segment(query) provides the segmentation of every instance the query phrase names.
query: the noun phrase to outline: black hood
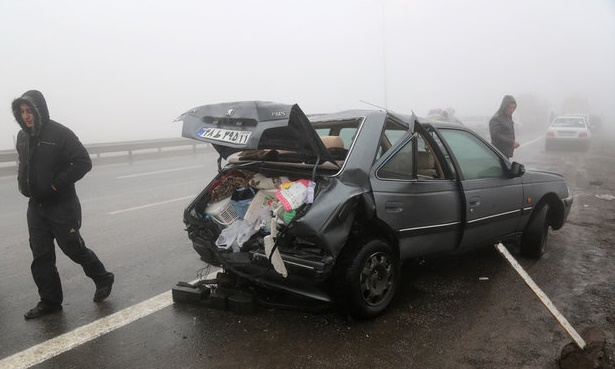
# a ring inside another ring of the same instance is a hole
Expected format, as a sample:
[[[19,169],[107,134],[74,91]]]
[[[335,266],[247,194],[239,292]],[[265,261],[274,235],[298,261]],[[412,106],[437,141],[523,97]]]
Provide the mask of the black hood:
[[[15,99],[12,103],[12,110],[16,120],[24,131],[32,136],[37,136],[44,125],[50,120],[49,113],[46,101],[42,93],[36,90],[29,90],[23,94],[20,98]],[[23,120],[22,120],[20,112],[20,105],[24,103],[29,105],[33,112],[34,116],[34,123],[32,129],[28,128]]]
[[[498,112],[504,114],[506,109],[509,105],[513,103],[516,104],[516,101],[514,97],[510,95],[506,95],[504,96],[499,109]]]

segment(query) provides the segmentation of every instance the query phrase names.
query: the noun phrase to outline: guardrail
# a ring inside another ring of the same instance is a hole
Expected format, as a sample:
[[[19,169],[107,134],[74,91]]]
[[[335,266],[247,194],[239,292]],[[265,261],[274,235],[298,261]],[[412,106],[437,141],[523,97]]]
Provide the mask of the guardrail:
[[[17,162],[17,154],[15,150],[3,150],[1,151],[0,152],[0,163],[15,162]]]
[[[96,162],[106,159],[125,160],[132,162],[138,156],[149,157],[166,153],[171,154],[186,154],[186,152],[196,153],[199,149],[211,147],[205,143],[200,143],[191,139],[185,138],[173,138],[171,139],[156,139],[150,140],[92,144],[84,145],[88,151],[93,161]],[[15,173],[15,168],[18,160],[16,151],[14,150],[0,150],[0,175]]]

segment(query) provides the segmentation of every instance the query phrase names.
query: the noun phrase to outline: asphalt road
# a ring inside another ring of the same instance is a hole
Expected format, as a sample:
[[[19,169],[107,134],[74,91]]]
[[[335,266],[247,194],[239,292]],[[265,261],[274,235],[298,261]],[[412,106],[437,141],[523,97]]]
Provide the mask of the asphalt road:
[[[215,155],[201,153],[189,156],[97,166],[77,185],[83,208],[83,236],[87,244],[116,275],[116,283],[110,299],[98,304],[92,302],[94,286],[79,268],[58,251],[58,266],[63,283],[65,299],[63,312],[31,321],[24,321],[23,313],[36,304],[38,297],[29,272],[30,259],[25,219],[26,199],[17,193],[15,176],[0,177],[0,228],[2,237],[0,267],[0,368],[218,368],[363,368],[386,367],[429,368],[553,368],[562,346],[570,340],[499,255],[491,249],[469,255],[404,266],[403,272],[405,280],[389,311],[385,315],[370,321],[356,322],[334,311],[319,313],[272,309],[248,315],[172,303],[169,291],[178,281],[193,281],[204,266],[192,249],[183,227],[182,212],[192,197],[206,185],[216,172]],[[578,162],[586,153],[543,153],[543,140],[528,138],[514,158],[530,167],[563,172],[574,187],[580,177]],[[554,256],[525,264],[531,273],[556,268]],[[561,248],[575,247],[566,236],[554,232],[549,242]],[[566,300],[564,312],[579,316],[584,306]],[[537,281],[548,293],[556,288],[559,281],[546,278]],[[571,289],[573,298],[583,286],[574,283],[557,288]]]
[[[31,278],[29,266],[31,259],[25,217],[27,199],[18,193],[15,176],[0,177],[0,196],[1,200],[0,227],[3,240],[0,247],[4,257],[0,259],[0,327],[0,357],[4,358],[64,333],[75,329],[115,312],[121,311],[169,290],[177,281],[194,280],[203,263],[198,260],[187,238],[182,221],[183,209],[216,173],[215,155],[198,154],[186,156],[128,163],[96,166],[78,185],[83,211],[82,234],[88,246],[95,251],[108,268],[116,274],[116,283],[110,298],[101,304],[92,303],[94,285],[83,273],[80,267],[72,262],[57,249],[58,267],[60,271],[65,298],[63,314],[34,321],[25,321],[22,314],[38,302],[36,287]],[[50,361],[41,367],[70,367],[60,357]],[[92,367],[130,367],[124,364],[112,365],[104,360],[97,364],[92,363]],[[117,349],[105,350],[105,356],[117,357]],[[112,334],[101,339],[117,343]],[[155,315],[144,320],[153,323]],[[162,313],[174,312],[171,307]],[[85,355],[89,361],[93,355]],[[124,328],[132,331],[134,326]]]

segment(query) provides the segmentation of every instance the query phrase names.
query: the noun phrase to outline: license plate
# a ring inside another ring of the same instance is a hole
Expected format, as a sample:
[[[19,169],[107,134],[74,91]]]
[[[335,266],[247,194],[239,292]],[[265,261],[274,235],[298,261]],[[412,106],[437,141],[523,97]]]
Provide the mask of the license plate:
[[[252,131],[242,131],[225,129],[215,128],[202,128],[196,135],[200,137],[218,141],[236,144],[245,144],[248,140],[251,135]]]

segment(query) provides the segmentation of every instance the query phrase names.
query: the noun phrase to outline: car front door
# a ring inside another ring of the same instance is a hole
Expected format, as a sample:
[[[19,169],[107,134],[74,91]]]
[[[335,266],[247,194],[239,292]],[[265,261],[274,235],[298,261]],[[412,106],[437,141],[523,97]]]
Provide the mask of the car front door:
[[[369,175],[374,197],[377,217],[391,228],[398,236],[401,260],[406,260],[413,257],[431,254],[456,248],[459,242],[462,226],[462,205],[459,187],[449,171],[443,170],[442,155],[436,155],[437,145],[422,132],[409,132],[376,162]]]
[[[465,213],[464,230],[461,247],[465,248],[484,245],[501,241],[506,236],[513,234],[518,228],[523,205],[523,189],[521,177],[510,178],[507,164],[502,157],[489,145],[472,132],[460,129],[440,129],[439,131],[450,149],[456,164],[459,177],[463,188]]]

